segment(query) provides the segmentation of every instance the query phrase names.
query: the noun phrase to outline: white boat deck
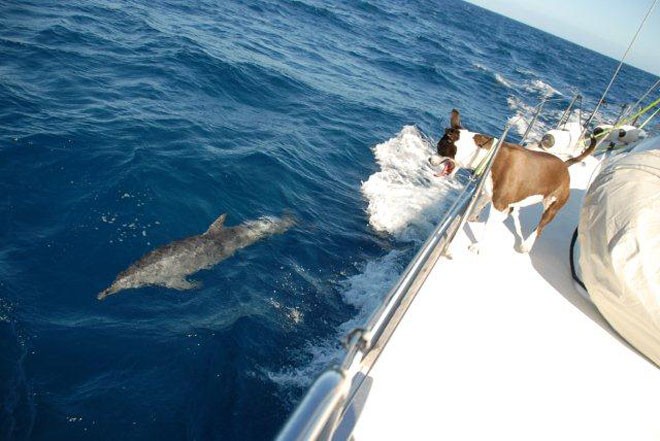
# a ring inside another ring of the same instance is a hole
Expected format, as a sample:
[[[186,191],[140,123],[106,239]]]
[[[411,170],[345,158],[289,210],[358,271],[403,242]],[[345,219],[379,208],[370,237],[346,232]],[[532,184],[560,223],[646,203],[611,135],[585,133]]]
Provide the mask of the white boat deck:
[[[482,224],[469,224],[456,238],[453,249],[454,259],[440,258],[369,375],[373,380],[370,392],[353,433],[355,440],[488,439],[660,440],[660,370],[621,339],[610,327],[593,305],[578,292],[571,278],[568,257],[570,239],[577,222],[585,187],[597,162],[593,157],[571,168],[571,199],[540,237],[529,255],[515,253],[512,220],[491,229],[491,246],[477,256],[467,250],[471,229],[479,238]],[[541,208],[535,205],[520,212],[525,236],[535,227]]]

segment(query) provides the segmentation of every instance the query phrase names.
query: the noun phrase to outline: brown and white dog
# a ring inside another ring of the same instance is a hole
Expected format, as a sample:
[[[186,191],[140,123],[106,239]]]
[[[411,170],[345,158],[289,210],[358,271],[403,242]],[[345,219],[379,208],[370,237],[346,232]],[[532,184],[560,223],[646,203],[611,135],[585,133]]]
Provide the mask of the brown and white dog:
[[[504,142],[495,159],[474,214],[475,219],[487,203],[492,201],[492,208],[486,223],[486,232],[491,222],[504,221],[508,215],[512,216],[518,239],[517,251],[524,253],[528,252],[544,228],[555,216],[568,200],[570,193],[570,179],[568,167],[579,162],[592,153],[596,146],[596,141],[592,136],[591,145],[577,157],[564,161],[549,153],[529,150],[520,145]],[[433,167],[440,171],[435,176],[450,176],[460,167],[474,169],[480,164],[494,144],[494,137],[472,132],[462,128],[459,113],[455,108],[451,113],[451,128],[446,129],[444,135],[437,144],[437,156],[432,156],[429,161]],[[519,208],[541,202],[543,206],[543,212],[539,224],[527,239],[523,238],[519,217]],[[479,251],[478,244],[474,244],[470,247],[475,253]]]

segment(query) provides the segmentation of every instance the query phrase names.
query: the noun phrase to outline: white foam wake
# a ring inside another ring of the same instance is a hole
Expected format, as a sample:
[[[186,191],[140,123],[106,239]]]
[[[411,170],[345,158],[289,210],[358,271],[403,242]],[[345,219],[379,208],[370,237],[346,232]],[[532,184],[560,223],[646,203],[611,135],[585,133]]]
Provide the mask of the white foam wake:
[[[285,367],[276,371],[264,371],[265,375],[272,381],[280,387],[289,400],[296,399],[295,395],[303,389],[309,386],[320,373],[329,366],[339,364],[343,351],[341,343],[351,330],[365,324],[382,299],[397,280],[404,268],[406,262],[402,258],[404,251],[394,250],[381,258],[368,262],[361,267],[362,271],[340,282],[339,286],[344,302],[356,308],[355,316],[339,326],[336,333],[330,338],[325,340],[308,342],[299,357],[304,361],[299,365]]]
[[[428,157],[434,153],[434,147],[424,138],[415,126],[406,126],[394,137],[383,143],[376,145],[373,149],[376,160],[382,170],[371,175],[367,181],[362,184],[362,192],[368,202],[367,210],[370,225],[377,231],[389,233],[399,240],[424,240],[442,212],[446,207],[441,202],[446,193],[457,186],[454,180],[437,178],[428,164]]]
[[[504,86],[508,88],[514,88],[513,84],[509,81],[502,75],[498,73],[495,73],[494,75],[497,82]]]
[[[474,64],[473,66],[477,69],[488,73],[500,84],[511,89],[519,89],[546,97],[551,97],[556,95],[563,96],[562,93],[549,84],[538,78],[528,78],[521,81],[515,81],[509,78],[505,77],[502,73],[498,72],[491,68],[480,64]],[[519,74],[529,77],[536,75],[532,71],[520,68],[516,68],[515,71]]]
[[[524,102],[520,98],[514,97],[507,98],[508,107],[512,110],[513,114],[508,120],[508,124],[512,125],[516,132],[522,136],[526,131],[529,123],[532,119],[535,111],[535,107]],[[535,123],[526,140],[527,142],[534,141],[539,141],[547,131],[555,127],[561,116],[564,111],[551,110],[546,107]],[[569,121],[577,121],[578,116],[574,113],[570,116]]]
[[[534,79],[524,84],[523,87],[526,91],[530,92],[535,93],[537,92],[546,97],[550,97],[554,95],[564,96],[559,91],[550,85],[539,79]]]
[[[455,179],[436,178],[428,165],[428,158],[435,150],[415,126],[406,126],[394,137],[374,147],[373,151],[380,170],[370,176],[362,186],[362,192],[368,203],[369,224],[377,231],[390,234],[398,240],[420,242],[426,239],[454,198],[453,192],[462,187]],[[308,386],[324,368],[338,362],[343,352],[339,342],[353,329],[364,325],[400,276],[408,262],[410,255],[402,244],[402,249],[395,249],[380,257],[360,264],[357,273],[339,282],[337,288],[346,304],[353,306],[356,311],[352,318],[339,326],[335,335],[327,340],[310,342],[301,355],[302,365],[289,367],[273,372],[265,371],[269,379],[283,388],[285,393],[291,393],[291,388],[300,389]]]
[[[519,135],[523,136],[530,122],[535,108],[525,103],[519,98],[510,96],[507,99],[508,108],[512,110],[514,114],[508,119],[508,124],[513,126],[513,128]],[[538,121],[533,128],[528,139],[539,139],[547,130],[547,128],[543,121]]]
[[[486,72],[490,75],[500,84],[508,88],[512,89],[516,87],[516,83],[510,80],[505,77],[501,73],[497,72],[490,68],[481,64],[477,63],[472,65],[477,69]]]
[[[529,123],[532,119],[535,111],[535,105],[539,104],[541,97],[546,98],[550,98],[554,96],[563,96],[563,94],[553,87],[540,79],[536,78],[526,80],[520,84],[521,89],[534,94],[540,99],[532,105],[526,104],[519,96],[508,96],[507,101],[508,106],[514,113],[508,120],[508,124],[512,125],[516,132],[522,136],[526,131]],[[550,110],[546,107],[530,132],[526,141],[539,141],[543,135],[556,124],[561,115],[561,112]]]

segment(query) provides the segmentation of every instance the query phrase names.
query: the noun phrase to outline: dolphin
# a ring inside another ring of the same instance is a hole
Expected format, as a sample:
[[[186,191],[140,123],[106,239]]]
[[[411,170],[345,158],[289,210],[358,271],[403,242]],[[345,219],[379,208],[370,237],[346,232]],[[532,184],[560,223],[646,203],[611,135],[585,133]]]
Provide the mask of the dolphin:
[[[227,215],[222,213],[203,234],[189,237],[164,245],[148,253],[119,274],[111,285],[97,295],[97,299],[101,300],[122,290],[147,286],[159,286],[180,290],[186,290],[200,287],[202,283],[185,279],[186,277],[203,269],[209,269],[232,255],[237,251],[271,235],[284,233],[295,224],[295,220],[290,214],[280,218],[265,216],[231,227],[223,226]]]

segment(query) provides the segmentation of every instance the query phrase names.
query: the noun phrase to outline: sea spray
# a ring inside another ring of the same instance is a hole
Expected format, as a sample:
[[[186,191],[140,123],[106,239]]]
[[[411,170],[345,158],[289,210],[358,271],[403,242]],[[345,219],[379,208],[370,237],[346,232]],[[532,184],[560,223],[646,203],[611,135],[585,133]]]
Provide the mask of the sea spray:
[[[396,136],[373,147],[373,152],[380,169],[369,177],[362,185],[362,192],[366,200],[370,226],[379,234],[387,234],[395,239],[396,247],[380,257],[361,264],[357,273],[338,282],[342,300],[356,310],[352,318],[338,326],[337,331],[331,338],[309,342],[300,357],[306,361],[301,366],[289,366],[277,371],[266,371],[265,375],[285,390],[286,395],[291,399],[291,389],[306,388],[323,369],[340,361],[344,352],[341,342],[352,329],[365,325],[378,306],[398,279],[415,252],[432,231],[457,195],[463,185],[456,179],[435,177],[427,164],[428,157],[434,152],[433,144],[414,126],[405,126]]]
[[[415,241],[423,241],[445,207],[440,201],[453,189],[459,188],[457,182],[452,179],[440,179],[434,176],[433,171],[428,165],[428,157],[434,153],[433,147],[414,126],[405,126],[396,137],[375,146],[373,150],[377,162],[381,170],[371,175],[367,181],[362,184],[361,190],[368,203],[367,211],[370,225],[377,231],[389,233],[398,240]]]

